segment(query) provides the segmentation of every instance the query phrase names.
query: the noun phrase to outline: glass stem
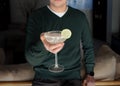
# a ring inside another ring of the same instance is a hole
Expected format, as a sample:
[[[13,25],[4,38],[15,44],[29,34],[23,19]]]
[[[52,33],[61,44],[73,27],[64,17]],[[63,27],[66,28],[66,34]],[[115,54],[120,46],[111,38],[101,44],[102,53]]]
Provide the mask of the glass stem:
[[[56,52],[55,55],[55,67],[58,68],[58,57]]]

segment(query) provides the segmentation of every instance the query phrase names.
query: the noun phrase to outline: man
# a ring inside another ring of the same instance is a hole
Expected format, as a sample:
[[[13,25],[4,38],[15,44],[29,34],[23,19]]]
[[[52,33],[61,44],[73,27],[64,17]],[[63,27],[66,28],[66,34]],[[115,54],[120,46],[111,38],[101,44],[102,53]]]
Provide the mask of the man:
[[[84,82],[84,84],[88,84],[86,83],[90,82],[94,83],[94,76],[93,78],[94,72],[94,56],[92,40],[90,34],[89,30],[89,26],[86,18],[84,14],[80,11],[76,9],[74,9],[69,6],[67,6],[67,0],[50,0],[50,4],[49,5],[39,9],[31,14],[31,15],[28,21],[27,27],[26,42],[25,53],[27,61],[33,66],[35,73],[35,75],[32,86],[81,86],[81,81],[80,70],[81,66],[80,59],[81,59],[80,54],[80,40],[82,41],[84,52],[84,58],[86,70],[86,76]],[[72,34],[71,38],[65,41],[65,43],[53,44],[48,43],[45,38],[44,36],[44,32],[48,31],[57,30],[62,30],[64,29],[67,28],[70,30],[71,30]],[[59,56],[59,63],[63,65],[64,65],[65,69],[63,72],[55,73],[49,71],[48,68],[53,62],[54,60],[54,53],[56,53],[59,52],[58,54]]]

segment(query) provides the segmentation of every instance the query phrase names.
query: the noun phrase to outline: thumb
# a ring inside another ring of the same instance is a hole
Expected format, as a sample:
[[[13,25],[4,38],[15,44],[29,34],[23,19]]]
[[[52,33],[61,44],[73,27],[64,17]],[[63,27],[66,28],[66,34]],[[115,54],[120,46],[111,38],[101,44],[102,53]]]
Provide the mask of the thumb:
[[[45,40],[44,35],[44,33],[42,33],[40,34],[40,38],[43,42]]]

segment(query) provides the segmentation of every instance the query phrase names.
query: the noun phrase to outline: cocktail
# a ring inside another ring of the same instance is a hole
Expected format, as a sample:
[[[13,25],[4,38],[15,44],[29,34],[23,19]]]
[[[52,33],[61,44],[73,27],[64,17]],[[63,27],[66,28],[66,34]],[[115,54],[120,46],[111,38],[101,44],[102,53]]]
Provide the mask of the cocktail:
[[[71,31],[69,29],[65,29],[61,31],[51,31],[45,32],[44,36],[47,41],[51,44],[55,44],[63,42],[67,39],[70,38],[71,34]],[[64,70],[64,66],[59,64],[58,63],[58,56],[56,52],[55,55],[55,64],[54,64],[50,66],[49,67],[49,71],[56,73],[58,72],[62,72]]]

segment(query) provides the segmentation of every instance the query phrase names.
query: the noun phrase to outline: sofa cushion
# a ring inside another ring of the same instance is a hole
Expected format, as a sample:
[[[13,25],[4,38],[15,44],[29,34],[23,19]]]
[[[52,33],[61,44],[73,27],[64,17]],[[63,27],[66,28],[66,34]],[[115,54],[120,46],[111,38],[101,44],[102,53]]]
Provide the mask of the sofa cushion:
[[[95,69],[94,67],[95,77],[94,75],[95,79],[95,80],[99,80],[104,81],[114,80],[115,79],[116,67],[116,59],[115,54],[111,53],[113,52],[109,46],[105,44],[103,44],[97,49],[95,50],[97,50],[95,56]],[[83,63],[82,65],[82,69],[81,73],[82,79],[85,75],[85,69]]]
[[[32,80],[34,76],[34,72],[32,68],[32,66],[27,63],[23,63],[25,64],[21,64],[9,65],[0,65],[0,81],[25,81]]]
[[[114,56],[116,59],[116,70],[115,79],[120,79],[120,55],[113,51],[109,46],[105,45],[103,45],[100,49],[98,53],[97,52],[97,56],[106,54],[110,56]]]
[[[95,80],[99,80],[103,81],[114,80],[116,69],[116,60],[114,56],[110,56],[110,59],[108,55],[104,55],[106,56],[102,56],[96,57],[96,63],[94,71],[95,71]]]
[[[94,69],[95,73],[95,79],[98,80],[106,81],[109,80],[114,80],[115,79],[116,67],[116,59],[114,54],[111,54],[112,50],[110,50],[109,46],[105,45],[102,45],[98,51],[98,52],[95,58],[95,64],[96,62],[95,67],[95,71]]]

